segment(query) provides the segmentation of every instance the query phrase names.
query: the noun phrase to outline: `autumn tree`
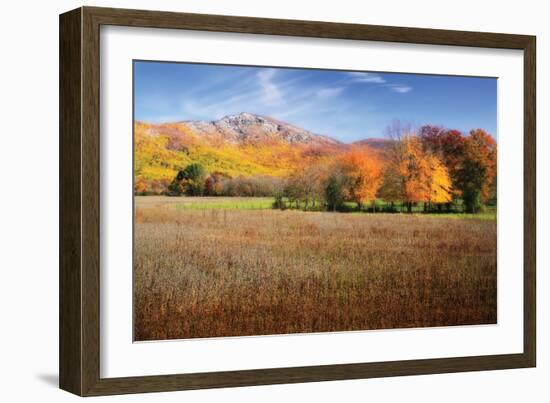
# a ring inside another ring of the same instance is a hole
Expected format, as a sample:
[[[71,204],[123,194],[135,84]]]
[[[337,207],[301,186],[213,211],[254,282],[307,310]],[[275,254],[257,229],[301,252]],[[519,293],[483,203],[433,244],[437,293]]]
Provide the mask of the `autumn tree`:
[[[446,166],[452,178],[456,175],[460,166],[463,155],[464,143],[465,138],[459,130],[447,130],[440,127],[427,125],[421,128],[419,136],[424,146],[425,150],[430,152],[438,156]]]
[[[344,196],[357,204],[359,210],[363,204],[370,201],[374,202],[382,181],[382,164],[379,158],[374,154],[370,148],[366,147],[355,147],[342,154],[338,161],[341,171],[344,176]]]
[[[389,201],[402,201],[406,205],[408,213],[412,212],[412,205],[417,202],[434,203],[450,202],[452,185],[447,169],[438,156],[424,150],[420,137],[410,134],[392,141],[387,157],[387,162],[383,174],[383,183],[379,192],[381,197]]]
[[[389,141],[384,153],[384,157],[385,163],[382,174],[383,178],[382,183],[377,195],[382,198],[387,202],[391,202],[392,208],[395,202],[404,202],[404,183],[405,179],[401,173],[400,167],[403,163],[406,153],[405,146],[406,144],[405,139],[410,136],[410,127],[402,125],[399,120],[394,120],[391,124],[386,127],[385,136]]]
[[[460,171],[464,155],[464,142],[465,138],[459,130],[447,130],[438,126],[426,125],[421,128],[419,136],[423,144],[425,150],[430,153],[435,154],[443,163],[447,169],[452,185],[453,189],[452,198],[457,198],[461,196],[458,183],[459,179]],[[448,208],[450,208],[450,203],[447,203]]]
[[[398,170],[398,165],[391,163],[387,163],[384,168],[383,173],[383,178],[381,187],[379,189],[377,196],[381,198],[386,202],[391,202],[391,207],[393,210],[394,203],[404,201],[403,190],[403,179]]]
[[[134,193],[137,195],[159,195],[166,194],[168,187],[170,183],[168,180],[162,179],[159,180],[153,179],[146,180],[142,178],[136,178],[134,184]]]
[[[404,154],[401,165],[399,167],[399,171],[403,179],[403,198],[406,203],[408,212],[412,212],[412,207],[413,203],[429,200],[430,188],[430,168],[429,163],[422,149],[421,144],[416,136],[409,136],[404,141]]]
[[[486,132],[481,129],[471,130],[469,135],[464,142],[464,155],[461,168],[458,173],[458,185],[461,191],[466,211],[471,213],[475,213],[480,209],[481,205],[487,201],[490,195],[490,191],[496,179],[497,148],[495,140]]]
[[[426,155],[428,166],[428,188],[429,192],[428,197],[428,205],[435,203],[439,205],[442,203],[449,203],[452,199],[452,182],[447,169],[439,157],[433,154]]]
[[[223,195],[224,186],[227,181],[231,179],[230,175],[217,171],[210,174],[206,179],[204,183],[204,195],[209,196],[219,196]]]
[[[318,164],[310,165],[299,165],[286,181],[285,190],[285,194],[291,204],[295,203],[297,207],[301,202],[306,210],[316,207],[317,203],[323,199],[324,193],[323,187],[328,175],[328,170],[325,166]]]
[[[147,185],[147,181],[141,178],[137,178],[134,182],[134,194],[139,195],[146,195],[148,186]]]

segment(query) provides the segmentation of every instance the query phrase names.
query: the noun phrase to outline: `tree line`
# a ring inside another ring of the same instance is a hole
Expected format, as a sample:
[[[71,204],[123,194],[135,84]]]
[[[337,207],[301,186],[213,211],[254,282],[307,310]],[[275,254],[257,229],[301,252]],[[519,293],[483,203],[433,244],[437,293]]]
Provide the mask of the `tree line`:
[[[425,211],[453,211],[460,203],[462,212],[477,213],[489,202],[496,203],[496,176],[497,146],[495,141],[484,129],[476,129],[465,135],[459,131],[428,125],[415,132],[395,124],[387,130],[388,145],[381,150],[374,150],[366,146],[352,145],[331,159],[306,160],[302,165],[296,166],[287,178],[278,178],[267,176],[239,176],[233,178],[221,172],[208,173],[200,164],[193,163],[181,170],[168,187],[168,195],[207,196],[274,196],[274,208],[287,209],[342,211],[350,208],[350,202],[356,210],[396,211],[398,205],[411,213],[414,206],[422,205]]]

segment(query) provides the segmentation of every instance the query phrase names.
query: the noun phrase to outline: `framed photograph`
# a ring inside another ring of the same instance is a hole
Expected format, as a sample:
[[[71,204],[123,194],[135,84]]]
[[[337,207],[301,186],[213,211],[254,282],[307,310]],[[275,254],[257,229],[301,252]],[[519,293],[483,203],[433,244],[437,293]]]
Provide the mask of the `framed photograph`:
[[[60,15],[60,388],[84,396],[534,367],[536,362],[535,291],[535,36],[83,7]]]

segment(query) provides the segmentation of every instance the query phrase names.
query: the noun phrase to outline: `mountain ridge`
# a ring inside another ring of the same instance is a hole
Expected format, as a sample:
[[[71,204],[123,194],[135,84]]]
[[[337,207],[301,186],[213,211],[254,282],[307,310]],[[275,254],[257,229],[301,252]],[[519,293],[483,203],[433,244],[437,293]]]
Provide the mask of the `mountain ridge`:
[[[223,140],[233,144],[255,144],[267,141],[280,141],[290,144],[296,144],[343,147],[357,145],[368,145],[374,148],[383,148],[390,140],[377,137],[361,139],[350,143],[345,143],[328,135],[315,133],[292,124],[269,116],[256,114],[248,112],[239,112],[241,113],[227,115],[217,120],[182,120],[173,122],[151,123],[143,121],[136,121],[137,124],[143,124],[152,127],[151,134],[166,133],[169,127],[187,128],[193,133],[206,140]]]
[[[209,121],[201,120],[186,120],[178,121],[172,124],[185,126],[197,134],[206,137],[217,137],[225,140],[232,144],[251,143],[256,143],[268,140],[275,141],[282,141],[291,144],[328,145],[339,145],[343,143],[329,136],[318,134],[312,132],[289,123],[267,116],[255,114],[248,112],[240,112],[242,113],[228,115],[216,120]]]
[[[134,169],[136,190],[147,193],[162,193],[167,187],[179,170],[192,163],[199,163],[209,172],[218,172],[232,177],[243,176],[260,176],[285,177],[308,162],[325,164],[350,147],[371,145],[369,139],[349,144],[343,143],[328,136],[315,134],[288,123],[270,117],[246,113],[225,116],[215,121],[183,121],[168,123],[151,123],[136,121],[134,125]],[[380,143],[376,143],[377,151],[381,151]]]

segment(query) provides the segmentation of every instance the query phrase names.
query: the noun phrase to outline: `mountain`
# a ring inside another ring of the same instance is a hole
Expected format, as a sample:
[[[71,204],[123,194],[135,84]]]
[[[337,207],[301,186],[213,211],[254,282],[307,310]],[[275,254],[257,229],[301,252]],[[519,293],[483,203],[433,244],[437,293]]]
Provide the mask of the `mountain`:
[[[326,136],[318,135],[284,122],[269,117],[247,113],[226,116],[218,120],[209,122],[199,121],[183,121],[178,124],[184,125],[198,134],[205,137],[219,137],[232,144],[240,144],[247,143],[255,144],[265,142],[283,142],[291,144],[326,145],[337,145],[341,142]]]
[[[219,172],[231,177],[244,176],[260,176],[285,177],[306,164],[327,163],[350,146],[327,136],[315,134],[290,124],[269,117],[246,113],[235,114],[213,121],[183,121],[172,123],[155,124],[143,122],[134,122],[134,170],[136,189],[148,193],[162,193],[173,179],[179,170],[192,163],[200,163],[208,173]]]

